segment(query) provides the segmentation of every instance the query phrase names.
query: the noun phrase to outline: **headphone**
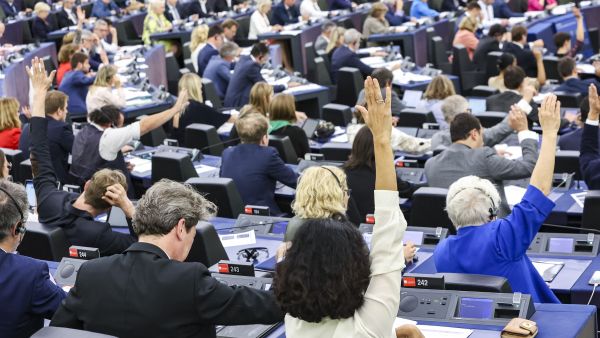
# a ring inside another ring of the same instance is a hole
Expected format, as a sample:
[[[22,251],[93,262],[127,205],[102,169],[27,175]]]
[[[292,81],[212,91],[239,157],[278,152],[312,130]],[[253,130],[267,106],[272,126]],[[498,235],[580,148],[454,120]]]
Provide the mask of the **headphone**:
[[[7,195],[14,205],[19,213],[21,217],[20,221],[17,223],[16,228],[16,232],[20,234],[25,234],[26,230],[25,226],[23,226],[23,222],[25,218],[21,209],[20,209],[18,204],[14,197],[11,196],[5,189],[1,188],[0,187],[0,191],[4,192]]]
[[[478,187],[467,187],[460,190],[454,194],[450,200],[454,199],[457,195],[464,191],[468,189],[474,189],[478,190],[489,198],[491,207],[488,209],[489,213],[489,220],[491,221],[495,218],[497,217],[498,209],[498,208],[495,203],[493,198],[485,191],[482,189]]]
[[[342,186],[341,182],[335,173],[330,169],[324,166],[320,166],[320,168],[324,169],[330,173],[333,176],[339,187],[346,195],[349,199],[351,193],[351,189],[344,190],[343,185]],[[332,217],[334,220],[341,221],[346,221],[347,219],[346,215],[342,214],[335,213]]]

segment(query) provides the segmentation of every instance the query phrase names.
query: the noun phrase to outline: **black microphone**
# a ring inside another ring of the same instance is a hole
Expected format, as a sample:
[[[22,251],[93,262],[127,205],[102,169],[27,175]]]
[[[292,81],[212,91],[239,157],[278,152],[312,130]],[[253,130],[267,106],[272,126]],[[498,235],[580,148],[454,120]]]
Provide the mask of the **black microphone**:
[[[210,148],[216,147],[222,145],[227,145],[228,143],[235,142],[240,140],[240,136],[236,138],[232,139],[221,142],[206,146],[200,149],[199,148],[200,152],[203,152],[205,150],[212,149]]]
[[[570,230],[574,230],[579,232],[584,231],[593,232],[591,233],[596,233],[600,234],[600,230],[598,229],[594,229],[581,227],[577,227],[561,225],[551,224],[547,223],[543,223],[542,226],[554,227],[555,228]]]
[[[551,192],[553,192],[557,189],[559,188],[568,182],[576,173],[577,172],[572,172],[572,173],[565,175],[563,175],[562,182],[555,187],[553,188]]]

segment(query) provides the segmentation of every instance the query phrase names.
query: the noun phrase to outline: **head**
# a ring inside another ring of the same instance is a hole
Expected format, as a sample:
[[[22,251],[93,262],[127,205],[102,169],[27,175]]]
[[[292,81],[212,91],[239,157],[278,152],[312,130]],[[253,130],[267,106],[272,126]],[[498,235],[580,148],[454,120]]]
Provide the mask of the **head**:
[[[283,0],[284,5],[288,7],[292,7],[295,3],[295,0]]]
[[[114,127],[118,127],[122,126],[124,118],[120,110],[116,106],[112,105],[107,105],[88,113],[88,120],[100,126],[105,128]]]
[[[19,119],[19,111],[20,105],[16,98],[10,97],[2,97],[0,100],[0,131],[3,130],[15,128],[21,128],[21,123]]]
[[[75,38],[77,35],[77,33],[73,31],[71,31],[64,35],[62,39],[62,44],[63,46],[69,44],[75,44],[74,42]],[[77,44],[77,50],[79,50],[79,41]]]
[[[3,151],[0,148],[0,182],[3,179],[7,178],[10,174],[10,170],[12,166],[12,165],[8,160],[5,155]]]
[[[467,16],[461,21],[459,25],[459,29],[464,30],[466,30],[473,33],[477,30],[478,26],[478,22],[475,18],[471,16]]]
[[[460,113],[455,116],[450,125],[450,132],[452,143],[460,143],[468,146],[473,149],[483,147],[482,127],[479,120],[476,117],[469,113]]]
[[[209,28],[205,23],[194,28],[191,35],[190,48],[190,50],[194,50],[201,44],[206,43],[208,36],[208,32]]]
[[[93,86],[98,87],[112,87],[117,80],[118,75],[117,72],[117,67],[113,65],[105,65],[98,70]]]
[[[221,58],[229,62],[233,62],[238,56],[240,52],[239,46],[234,42],[230,41],[223,43],[219,51],[219,54]]]
[[[93,174],[92,178],[85,183],[83,194],[84,202],[99,212],[107,211],[112,206],[102,198],[105,194],[108,187],[117,184],[121,184],[126,191],[128,187],[125,175],[120,170],[102,169]]]
[[[286,253],[285,259],[277,265],[275,279],[275,296],[283,311],[304,321],[316,323],[327,317],[334,319],[343,319],[352,317],[357,309],[361,307],[364,301],[364,294],[369,284],[370,278],[370,270],[369,251],[362,236],[355,226],[344,220],[340,221],[330,218],[310,219],[298,229],[291,247]]]
[[[165,11],[165,2],[162,0],[150,0],[149,3],[150,10],[157,15],[163,15]]]
[[[70,43],[68,44],[63,44],[60,49],[58,55],[58,62],[61,64],[70,62],[72,56],[77,52],[78,48],[79,47],[75,45]]]
[[[322,31],[322,35],[323,35],[329,39],[330,39],[332,34],[334,30],[337,26],[336,23],[330,20],[326,20],[321,27]]]
[[[239,27],[239,23],[234,19],[230,18],[227,18],[221,25],[223,32],[224,37],[229,41],[233,41],[237,33],[238,27]]]
[[[270,57],[269,53],[269,49],[265,43],[260,42],[255,44],[254,44],[252,48],[250,53],[253,58],[254,58],[256,62],[262,65],[268,62]]]
[[[72,55],[71,60],[71,69],[73,70],[77,70],[82,71],[85,73],[89,72],[90,66],[89,62],[89,58],[87,54],[79,52],[77,52]]]
[[[371,75],[371,77],[378,80],[378,82],[382,88],[385,86],[389,86],[392,84],[393,78],[393,73],[389,70],[386,68],[381,67],[383,68],[379,68],[375,69]]]
[[[425,92],[423,98],[427,100],[442,100],[449,96],[456,94],[454,86],[452,82],[449,78],[444,75],[439,75],[432,79],[432,80],[427,87]]]
[[[12,252],[16,251],[18,246],[21,242],[25,234],[25,223],[27,219],[28,211],[28,202],[26,193],[23,186],[6,180],[0,179],[0,246],[8,252]]]
[[[38,17],[44,20],[46,20],[49,14],[51,9],[49,5],[47,3],[43,2],[39,2],[35,4],[33,11],[36,15]]]
[[[238,118],[235,123],[235,126],[242,144],[257,144],[267,146],[268,144],[268,134],[269,123],[266,117],[257,112],[247,112]]]
[[[214,25],[209,28],[207,42],[210,43],[216,47],[217,49],[220,48],[223,43],[223,29],[218,25]]]
[[[216,213],[216,206],[200,195],[192,186],[164,179],[151,186],[138,202],[133,220],[133,228],[140,240],[155,239],[161,240],[161,249],[168,253],[171,259],[178,261],[184,261],[187,257],[192,246],[196,232],[196,226],[199,221],[206,221]]]
[[[185,89],[187,90],[189,99],[194,100],[199,102],[203,102],[202,89],[202,79],[195,73],[190,72],[183,75],[180,79],[178,83],[178,93]]]
[[[507,31],[505,27],[500,24],[495,24],[491,26],[489,30],[488,35],[489,36],[496,39],[497,41],[501,41],[503,36]]]
[[[68,112],[68,96],[62,92],[57,90],[53,90],[46,93],[45,102],[45,112],[46,116],[54,118],[56,120],[65,122]]]
[[[499,73],[503,74],[506,68],[510,66],[516,66],[516,59],[513,54],[509,53],[504,53],[498,58],[497,63],[497,67],[499,71]]]
[[[570,48],[571,46],[571,35],[567,32],[559,32],[554,35],[554,42],[557,49],[561,49]]]
[[[578,76],[577,70],[576,67],[576,62],[573,58],[569,57],[564,57],[559,60],[557,68],[560,75],[563,79],[574,76]]]
[[[472,1],[466,4],[466,11],[469,17],[473,18],[477,21],[480,17],[481,13],[481,7],[477,1]]]
[[[101,19],[98,19],[94,24],[93,32],[101,39],[105,39],[109,34],[110,33],[108,24],[105,20]]]
[[[375,169],[375,159],[373,143],[373,134],[367,126],[363,126],[356,134],[353,142],[350,156],[344,167],[348,169],[352,169],[366,167],[374,171]]]
[[[112,0],[102,0],[103,3],[107,5],[111,3]]]
[[[249,104],[254,108],[261,114],[266,117],[268,115],[270,102],[274,94],[273,87],[265,82],[259,82],[255,83],[251,89],[249,97]]]
[[[512,41],[517,43],[524,44],[527,42],[527,29],[525,26],[519,25],[515,25],[511,30]]]
[[[81,47],[89,51],[93,49],[96,45],[96,35],[93,33],[87,30],[83,30],[81,34]]]
[[[503,73],[504,77],[504,83],[506,88],[512,90],[520,90],[524,83],[526,75],[522,68],[518,66],[510,66],[505,69]]]
[[[387,12],[388,11],[388,7],[382,2],[377,2],[373,4],[371,8],[370,15],[371,16],[378,19],[384,19]]]
[[[469,105],[467,100],[463,96],[457,95],[452,95],[443,100],[441,107],[442,112],[445,120],[448,124],[451,124],[455,116],[459,114],[467,112]]]
[[[281,93],[274,96],[270,103],[269,108],[269,116],[271,120],[280,120],[287,121],[291,123],[296,123],[296,117],[295,113],[296,109],[295,104],[295,99],[293,95]]]
[[[327,54],[328,53],[335,48],[340,47],[344,42],[344,37],[346,30],[344,27],[338,26],[334,28],[333,28],[329,43],[326,49]]]
[[[258,0],[256,3],[256,9],[261,13],[266,15],[271,9],[272,3],[272,1],[270,0]]]
[[[315,166],[305,169],[301,175],[296,190],[295,200],[293,201],[291,206],[295,216],[304,219],[317,218],[321,219],[345,215],[349,196],[349,192],[344,171],[337,167],[331,166]]]
[[[450,186],[446,200],[446,207],[449,217],[453,224],[458,229],[464,226],[476,226],[488,223],[496,218],[496,214],[501,201],[499,193],[493,184],[488,180],[480,178],[476,176],[466,176],[456,181]]]
[[[361,33],[357,31],[358,30],[352,28],[345,31],[344,36],[344,44],[348,46],[352,51],[357,51],[360,47],[360,42],[362,37]]]

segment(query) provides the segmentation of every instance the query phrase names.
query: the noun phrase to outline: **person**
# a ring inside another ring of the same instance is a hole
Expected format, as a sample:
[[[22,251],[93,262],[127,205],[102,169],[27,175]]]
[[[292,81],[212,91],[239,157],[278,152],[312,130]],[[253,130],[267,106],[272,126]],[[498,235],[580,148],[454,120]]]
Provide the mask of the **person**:
[[[488,79],[488,86],[498,89],[501,93],[507,91],[508,89],[505,85],[504,76],[505,70],[510,66],[517,66],[516,58],[511,53],[504,53],[497,59],[497,67],[499,71],[499,75],[492,77]],[[526,77],[524,81],[525,81],[526,86],[532,86],[537,92],[545,84],[546,78],[545,67],[543,67],[543,61],[541,53],[537,50],[533,50],[536,57],[536,61],[538,64],[538,69],[537,78]]]
[[[500,45],[507,31],[505,27],[499,24],[493,24],[489,29],[488,35],[484,36],[479,42],[473,53],[473,57],[472,60],[479,70],[487,70],[487,55],[492,52],[500,51]]]
[[[252,111],[239,117],[235,123],[235,127],[240,138],[241,144],[223,150],[220,171],[220,177],[232,178],[245,205],[256,205],[269,207],[271,215],[278,215],[282,214],[274,198],[275,186],[277,181],[292,188],[296,188],[297,174],[283,162],[276,149],[268,146],[268,121],[260,112]]]
[[[153,336],[192,337],[216,337],[215,325],[274,324],[283,319],[283,314],[279,308],[272,292],[244,286],[230,286],[212,277],[207,267],[198,262],[185,262],[196,236],[196,224],[200,221],[208,221],[215,213],[217,207],[188,185],[164,179],[151,186],[137,204],[133,226],[140,239],[121,254],[90,260],[80,269],[74,286],[53,317],[50,326],[86,329],[113,336],[140,338]]]
[[[392,86],[393,76],[392,72],[385,67],[375,69],[371,75],[372,78],[377,79],[380,84],[385,87]],[[406,107],[399,98],[397,93],[392,89],[392,116],[398,116],[402,110],[406,108]],[[358,98],[356,104],[361,106],[364,101],[365,103],[365,91],[363,88],[359,93]],[[391,146],[394,147],[394,145]]]
[[[436,11],[430,8],[427,3],[428,0],[415,0],[412,4],[410,10],[410,16],[416,18],[416,19],[420,19],[424,17],[435,17],[439,15],[439,12]]]
[[[108,65],[101,68],[97,74],[93,83],[89,88],[86,98],[86,103],[87,111],[91,112],[104,106],[109,104],[121,109],[126,106],[126,94],[124,89],[122,88],[120,78],[117,72],[117,67],[113,65]]]
[[[92,17],[100,18],[109,17],[120,13],[121,11],[120,9],[113,0],[96,0],[93,5],[91,13]]]
[[[423,96],[423,101],[417,105],[420,107],[432,111],[437,123],[440,125],[440,128],[446,128],[449,126],[446,122],[443,114],[441,110],[442,101],[448,97],[456,94],[453,82],[445,75],[438,75],[432,79],[430,83],[427,86]]]
[[[517,104],[527,115],[529,120],[532,122],[537,122],[537,114],[538,110],[537,105],[533,103],[533,98],[536,92],[535,88],[527,83],[525,73],[521,67],[517,66],[508,66],[503,73],[504,83],[507,90],[501,93],[486,98],[486,109],[489,111],[493,111],[508,112],[513,104]]]
[[[145,45],[150,45],[152,42],[150,36],[155,33],[165,32],[171,30],[173,26],[171,22],[164,16],[165,8],[165,4],[164,0],[151,0],[149,3],[149,10],[143,22],[143,30],[142,39]],[[162,44],[167,52],[172,51],[174,45],[171,41],[165,40],[158,40],[158,43]]]
[[[547,196],[551,192],[555,160],[557,133],[560,127],[560,103],[553,94],[549,94],[543,101],[540,111],[540,123],[542,127],[542,138],[540,154],[532,174],[529,186],[521,202],[515,205],[509,216],[496,215],[500,196],[495,186],[487,179],[474,176],[463,177],[450,186],[446,200],[446,208],[450,219],[457,230],[457,236],[451,236],[437,246],[434,252],[434,261],[438,272],[468,273],[500,276],[507,278],[514,292],[531,294],[533,301],[537,303],[559,303],[559,301],[532,264],[526,253],[528,248],[555,205]]]
[[[203,76],[205,68],[212,57],[219,54],[219,50],[223,43],[223,31],[220,25],[214,25],[209,28],[207,42],[206,44],[199,53],[197,59],[197,72],[199,76]]]
[[[390,29],[390,23],[387,21],[386,16],[389,10],[387,6],[382,2],[377,2],[372,5],[369,16],[365,19],[362,30],[364,39],[368,39],[369,35],[385,33],[389,31],[396,31],[395,27]],[[378,42],[367,42],[367,46],[372,47],[378,46]]]
[[[165,5],[165,10],[164,14],[168,21],[174,24],[182,22],[185,18],[183,14],[185,11],[183,7],[178,1],[179,0],[167,0]]]
[[[0,148],[14,149],[18,149],[19,141],[22,132],[21,129],[21,122],[19,118],[19,112],[20,104],[14,97],[4,97],[0,99]]]
[[[584,80],[580,79],[577,69],[576,61],[570,57],[564,57],[559,60],[557,68],[559,73],[564,82],[558,86],[555,90],[570,93],[580,93],[584,98],[588,93],[589,84],[594,84],[596,88],[600,88],[600,82],[594,78]],[[595,70],[595,75],[600,77],[600,62],[596,61],[593,63]]]
[[[27,72],[32,84],[34,94],[31,123],[31,152],[33,181],[37,202],[38,221],[50,227],[57,227],[62,228],[68,241],[73,245],[84,246],[98,248],[101,256],[105,256],[120,253],[137,240],[130,234],[113,232],[108,223],[97,221],[93,218],[107,212],[113,205],[122,209],[128,219],[132,218],[134,211],[133,204],[127,197],[126,193],[127,185],[125,177],[122,172],[107,169],[96,172],[84,185],[83,193],[79,195],[57,189],[57,177],[54,172],[49,150],[47,131],[48,121],[45,117],[45,98],[47,89],[51,84],[54,72],[47,76],[42,59],[33,58],[31,68],[27,67]]]
[[[302,0],[300,7],[300,14],[305,20],[309,19],[313,19],[317,20],[328,16],[328,11],[322,11],[319,5],[318,0]],[[320,28],[324,29],[326,24],[333,22],[327,19]],[[316,49],[316,44],[315,47]]]
[[[557,4],[556,0],[528,0],[528,11],[539,11],[550,10],[557,6]]]
[[[0,6],[4,13],[6,17],[11,17],[15,18],[17,17],[19,13],[19,9],[17,8],[15,3],[14,0],[1,0],[0,2]]]
[[[584,180],[589,190],[596,190],[600,189],[600,164],[599,139],[598,135],[599,131],[600,101],[597,90],[599,89],[592,83],[589,88],[588,96],[589,100],[589,114],[584,124],[581,142],[579,163],[580,161],[580,169]]]
[[[74,139],[73,128],[66,121],[68,110],[68,96],[59,91],[50,91],[46,93],[45,102],[45,117],[47,121],[47,127],[48,145],[54,171],[59,182],[66,183],[70,183],[68,175],[69,167],[68,159],[72,149]],[[22,152],[23,158],[29,158],[30,153],[31,139],[30,124],[25,124],[22,130],[22,134],[19,143],[19,148]]]
[[[92,32],[87,30],[82,30],[81,37],[81,52],[87,55],[89,59],[90,69],[95,72],[99,70],[100,66],[110,64],[107,53],[102,47],[98,36]]]
[[[583,132],[585,126],[585,122],[588,120],[590,108],[590,104],[589,97],[585,97],[582,101],[579,107],[579,113],[574,123],[575,129],[570,132],[561,135],[558,141],[558,146],[560,150],[565,150],[580,151]]]
[[[570,33],[566,32],[557,32],[554,36],[554,41],[556,48],[555,55],[560,58],[565,57],[569,57],[573,58],[583,49],[584,45],[584,27],[583,16],[581,15],[581,11],[578,7],[574,6],[572,10],[577,22],[575,45],[572,45],[571,37]]]
[[[226,122],[235,123],[235,115],[230,115],[221,113],[209,106],[203,103],[202,88],[201,78],[196,73],[187,73],[182,76],[178,84],[178,92],[187,91],[189,99],[189,103],[186,109],[180,114],[173,115],[172,121],[172,128],[171,137],[178,140],[180,144],[184,144],[185,134],[186,127],[194,123],[198,123],[212,125],[217,129]]]
[[[321,27],[321,34],[317,38],[314,43],[314,48],[316,53],[325,53],[330,40],[331,40],[332,34],[336,27],[336,23],[330,20],[325,21]],[[314,0],[306,0],[302,2],[304,3],[306,1],[312,2]]]
[[[43,2],[39,2],[35,4],[34,13],[36,16],[33,21],[32,28],[32,34],[33,38],[39,41],[46,41],[48,33],[56,30],[52,23],[48,21],[48,17],[50,13],[51,8],[47,3]]]
[[[333,29],[332,34],[325,51],[330,61],[332,60],[333,54],[339,47],[343,46],[344,42],[344,35],[346,31],[345,27],[337,26]]]
[[[540,61],[536,58],[536,54],[532,51],[537,50],[540,55],[544,45],[543,40],[539,39],[533,42],[533,49],[529,49],[529,46],[527,42],[527,27],[520,25],[515,25],[511,30],[512,41],[503,44],[503,52],[512,54],[516,57],[518,66],[520,66],[525,72],[527,76],[537,78],[537,73],[544,67],[538,67]]]
[[[192,32],[191,37],[190,46],[191,54],[190,58],[195,70],[198,71],[198,56],[201,50],[206,46],[206,42],[208,38],[208,34],[209,28],[207,24],[202,24],[195,27]]]
[[[209,5],[207,0],[194,0],[196,1],[191,1],[187,3],[186,10],[187,8],[186,15],[189,17],[193,15],[194,16],[198,18],[203,18],[208,17],[212,14],[210,13],[212,9]]]
[[[1,148],[0,151],[0,180],[9,178],[10,174],[10,171],[12,167],[12,163],[8,161],[4,152]]]
[[[448,127],[442,128],[431,137],[431,148],[435,149],[441,146],[448,147],[452,144],[451,136],[449,127],[455,116],[461,113],[468,112],[468,101],[463,97],[459,95],[452,95],[442,101],[441,109]],[[501,142],[513,133],[513,132],[518,125],[510,124],[515,122],[515,120],[510,120],[508,114],[507,117],[499,123],[492,127],[483,129],[482,134],[484,146],[492,147]]]
[[[109,25],[105,19],[99,19],[94,22],[93,32],[98,38],[102,49],[106,52],[111,54],[115,54],[119,50],[118,39],[118,35],[115,27]],[[107,39],[110,34],[111,38],[111,42],[108,42]]]
[[[404,8],[404,4],[403,0],[387,0],[383,2],[389,8],[385,15],[385,18],[391,26],[398,26],[402,24],[411,20],[409,16],[405,14],[403,8]]]
[[[0,281],[3,286],[0,290],[0,300],[3,305],[0,309],[0,336],[5,337],[22,338],[29,337],[44,326],[44,318],[50,319],[67,294],[50,278],[48,266],[45,262],[15,253],[25,235],[28,210],[29,205],[24,187],[4,179],[0,179],[0,239],[0,265],[3,269],[0,273]]]
[[[527,10],[527,4],[525,0],[519,0],[514,2],[517,8],[513,11],[508,1],[504,0],[495,0],[493,6],[494,12],[494,16],[498,18],[504,19],[508,19],[514,17],[524,17]]]
[[[258,0],[256,4],[256,10],[252,14],[250,18],[250,24],[248,38],[250,40],[257,40],[259,35],[264,34],[270,32],[278,32],[283,29],[281,25],[271,25],[268,15],[272,5],[271,0]]]
[[[56,84],[58,88],[62,82],[64,75],[71,70],[71,57],[78,51],[78,47],[74,44],[70,43],[68,44],[63,44],[60,49],[57,57],[59,65],[57,70],[56,77]]]
[[[351,1],[352,0],[327,0],[327,1],[329,5],[329,11],[340,10],[349,10],[355,7],[356,7],[356,3]]]
[[[425,165],[425,173],[428,179],[428,184],[433,187],[448,188],[452,183],[465,176],[474,175],[491,180],[498,186],[503,197],[502,202],[499,206],[499,215],[503,217],[511,212],[504,196],[503,181],[506,180],[526,178],[530,176],[538,155],[538,135],[528,129],[526,115],[514,105],[511,110],[509,119],[515,120],[509,123],[517,130],[520,145],[522,149],[522,158],[517,160],[511,160],[497,154],[493,148],[484,146],[481,125],[478,119],[469,113],[462,113],[455,116],[450,126],[452,145],[438,155],[428,160]]]
[[[233,43],[237,34],[238,28],[239,28],[239,24],[235,19],[231,18],[228,18],[220,24],[223,31],[223,38],[224,42],[229,42]],[[220,0],[218,3],[222,3]]]
[[[56,13],[56,17],[59,30],[60,29],[67,27],[77,26],[79,22],[80,18],[80,13],[81,9],[79,7],[75,7],[75,0],[64,0],[62,8]]]
[[[274,6],[271,15],[271,23],[275,25],[285,26],[286,25],[297,23],[299,22],[300,13],[299,9],[295,5],[295,0],[283,0]]]
[[[288,136],[294,148],[296,154],[298,158],[304,158],[305,154],[310,152],[310,148],[307,136],[303,129],[294,124],[297,122],[296,115],[295,99],[293,95],[280,93],[274,96],[270,103],[269,107],[270,129],[269,134],[280,136]]]
[[[331,62],[331,79],[335,82],[337,82],[337,78],[338,70],[344,67],[351,67],[359,69],[363,76],[368,76],[372,73],[374,69],[361,61],[357,52],[360,47],[360,42],[363,35],[355,29],[349,29],[345,31],[343,38],[344,40],[344,44],[337,48],[335,50],[332,55]]]
[[[231,74],[230,70],[240,52],[240,50],[237,44],[233,42],[224,42],[219,51],[219,56],[213,56],[208,63],[204,71],[204,78],[210,79],[214,83],[218,96],[222,99],[224,99],[231,78]]]
[[[396,317],[400,299],[401,272],[404,267],[402,241],[406,227],[406,222],[400,210],[392,151],[389,139],[391,124],[391,94],[388,86],[387,99],[383,100],[378,83],[369,78],[365,82],[369,112],[364,107],[360,110],[373,134],[376,170],[375,189],[375,220],[370,253],[361,233],[347,221],[330,218],[309,220],[297,230],[291,247],[285,252],[285,257],[276,267],[274,283],[278,303],[285,312],[285,329],[287,337],[339,337],[360,336],[395,337],[393,324]]]
[[[481,9],[481,21],[484,27],[489,27],[495,24],[498,24],[495,19],[494,6],[495,0],[480,0],[476,3],[478,3]],[[504,27],[508,24],[507,20],[503,20],[500,25]]]
[[[478,21],[473,17],[467,14],[462,20],[459,25],[459,29],[455,35],[452,45],[455,47],[459,45],[464,46],[467,50],[468,55],[470,60],[473,60],[474,53],[479,43],[479,40],[475,34],[478,28]],[[479,8],[478,4],[474,2],[471,2],[470,5],[476,6]]]
[[[73,116],[85,116],[88,112],[85,104],[88,92],[89,86],[93,84],[95,80],[95,76],[89,72],[90,68],[89,58],[85,53],[77,52],[70,58],[71,70],[65,74],[58,89],[69,97],[68,103],[69,113]]]

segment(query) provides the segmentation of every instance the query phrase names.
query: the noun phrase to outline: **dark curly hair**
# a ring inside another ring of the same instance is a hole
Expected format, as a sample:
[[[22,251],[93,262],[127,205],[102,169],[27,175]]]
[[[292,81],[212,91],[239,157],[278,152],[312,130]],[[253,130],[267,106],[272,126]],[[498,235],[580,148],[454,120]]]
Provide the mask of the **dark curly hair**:
[[[293,244],[287,252],[284,260],[277,265],[274,282],[276,299],[283,310],[292,316],[308,322],[320,322],[325,316],[334,319],[342,319],[352,317],[357,309],[361,307],[364,301],[364,294],[370,282],[370,268],[369,251],[360,232],[350,222],[331,219],[308,219],[299,229],[294,239]]]

